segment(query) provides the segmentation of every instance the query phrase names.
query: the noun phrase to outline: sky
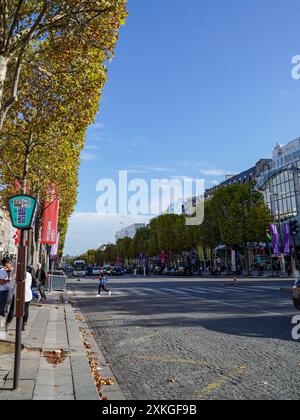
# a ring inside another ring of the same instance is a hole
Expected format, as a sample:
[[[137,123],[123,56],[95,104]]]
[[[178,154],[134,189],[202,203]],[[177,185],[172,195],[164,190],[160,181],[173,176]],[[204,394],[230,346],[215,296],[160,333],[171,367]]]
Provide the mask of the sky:
[[[97,213],[97,201],[101,194],[97,189],[98,180],[109,178],[117,181],[119,170],[127,170],[130,178],[142,178],[148,182],[154,178],[190,177],[204,180],[207,187],[222,181],[225,175],[238,173],[251,167],[261,158],[270,158],[276,142],[284,144],[300,136],[300,81],[292,78],[292,58],[300,53],[299,21],[300,9],[299,0],[264,0],[239,1],[235,0],[128,0],[129,19],[121,30],[114,61],[108,64],[108,79],[94,124],[87,131],[85,148],[82,155],[79,179],[78,203],[71,219],[64,254],[76,255],[114,240],[116,231],[128,224],[150,220],[144,216],[103,215]]]

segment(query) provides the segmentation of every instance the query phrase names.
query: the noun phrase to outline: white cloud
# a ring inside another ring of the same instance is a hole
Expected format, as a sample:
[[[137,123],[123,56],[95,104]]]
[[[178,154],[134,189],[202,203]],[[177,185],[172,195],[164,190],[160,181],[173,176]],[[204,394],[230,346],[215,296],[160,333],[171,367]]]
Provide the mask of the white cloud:
[[[225,176],[228,172],[223,169],[215,168],[210,168],[206,169],[199,169],[199,173],[205,176]]]
[[[103,129],[107,126],[103,123],[101,122],[97,122],[91,125],[93,126],[89,127],[92,129]]]
[[[92,151],[101,150],[101,146],[97,145],[86,145],[85,148],[85,150],[90,150]]]
[[[87,134],[87,141],[92,142],[105,143],[113,145],[121,146],[129,151],[133,148],[140,146],[144,144],[148,143],[148,141],[144,139],[139,138],[135,138],[126,140],[120,140],[114,139],[108,136],[104,136],[102,132],[96,131],[92,131]]]
[[[90,249],[95,249],[106,243],[115,243],[115,235],[118,230],[122,229],[123,226],[128,226],[135,223],[149,223],[150,218],[145,216],[105,215],[94,213],[84,213],[78,212],[73,214],[70,219],[68,232],[65,245],[64,254],[67,255],[67,254],[76,256]]]
[[[97,155],[96,155],[92,153],[82,152],[81,156],[81,160],[89,162],[94,161],[97,159]]]
[[[128,171],[128,173],[134,174],[138,174],[157,173],[170,173],[170,172],[174,173],[176,169],[172,168],[160,167],[153,166],[135,165],[134,165]]]

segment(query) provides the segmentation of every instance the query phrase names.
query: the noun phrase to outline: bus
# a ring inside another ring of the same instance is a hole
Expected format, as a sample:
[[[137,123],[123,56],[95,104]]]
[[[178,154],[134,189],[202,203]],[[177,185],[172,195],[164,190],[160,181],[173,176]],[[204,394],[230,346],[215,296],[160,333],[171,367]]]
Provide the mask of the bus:
[[[73,275],[77,277],[85,277],[86,273],[86,266],[85,261],[81,260],[76,260],[78,261],[74,261],[74,268]]]

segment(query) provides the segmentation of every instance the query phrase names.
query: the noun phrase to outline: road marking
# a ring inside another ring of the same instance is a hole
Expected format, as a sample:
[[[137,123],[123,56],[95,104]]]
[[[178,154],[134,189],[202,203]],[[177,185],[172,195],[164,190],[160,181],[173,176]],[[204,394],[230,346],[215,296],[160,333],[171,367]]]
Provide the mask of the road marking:
[[[223,294],[224,293],[224,289],[213,288],[209,288],[208,290],[216,293],[222,293]]]
[[[170,292],[175,294],[186,295],[187,293],[181,289],[170,289],[164,288],[159,290]]]
[[[262,310],[261,312],[263,313],[267,313],[266,314],[274,316],[274,315],[277,316],[284,316],[284,314],[280,313],[278,313],[267,311]]]
[[[279,291],[279,287],[267,286],[255,286],[255,288],[260,290],[260,289],[269,291],[270,290],[275,291]]]
[[[143,297],[148,297],[152,294],[153,295],[166,295],[169,293],[165,292],[160,292],[160,290],[158,289],[152,289],[144,288],[142,289],[137,289],[139,290],[128,289],[128,293],[130,294],[131,293],[136,294]]]
[[[182,290],[192,291],[190,292],[194,293],[201,293],[205,294],[214,292],[219,293],[224,293],[223,290],[218,289],[210,287],[204,288],[206,287],[201,287],[196,289],[179,288]]]
[[[197,289],[193,289],[181,288],[181,290],[186,291],[193,294],[207,294],[207,292],[202,290]]]
[[[146,288],[142,290],[146,290],[144,291],[152,293],[157,294],[161,294],[166,295],[170,293],[162,291],[165,289],[159,289],[155,288],[152,289]],[[166,289],[167,290],[172,290],[170,289]]]
[[[148,295],[143,292],[139,290],[135,289],[136,290],[130,289],[129,291],[128,289],[125,293],[125,296],[127,296],[131,294],[144,297],[144,296]]]
[[[242,366],[232,371],[227,375],[215,381],[204,388],[199,392],[195,392],[194,396],[198,399],[203,399],[208,397],[214,392],[219,390],[222,386],[226,384],[232,380],[239,379],[239,376],[246,371],[247,367],[246,366]]]
[[[218,303],[222,305],[235,307],[238,308],[246,309],[246,306],[244,305],[240,305],[229,303],[222,301],[213,300],[209,300],[209,302]]]

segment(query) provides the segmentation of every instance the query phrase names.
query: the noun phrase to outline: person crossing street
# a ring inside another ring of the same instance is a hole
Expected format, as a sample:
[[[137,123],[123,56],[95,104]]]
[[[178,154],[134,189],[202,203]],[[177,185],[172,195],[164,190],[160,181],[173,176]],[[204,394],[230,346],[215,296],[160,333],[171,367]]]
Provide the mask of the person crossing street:
[[[97,297],[101,297],[101,290],[103,290],[109,294],[110,297],[111,295],[111,291],[110,291],[105,287],[107,284],[107,279],[104,274],[100,272],[99,276],[99,280],[98,293]]]

